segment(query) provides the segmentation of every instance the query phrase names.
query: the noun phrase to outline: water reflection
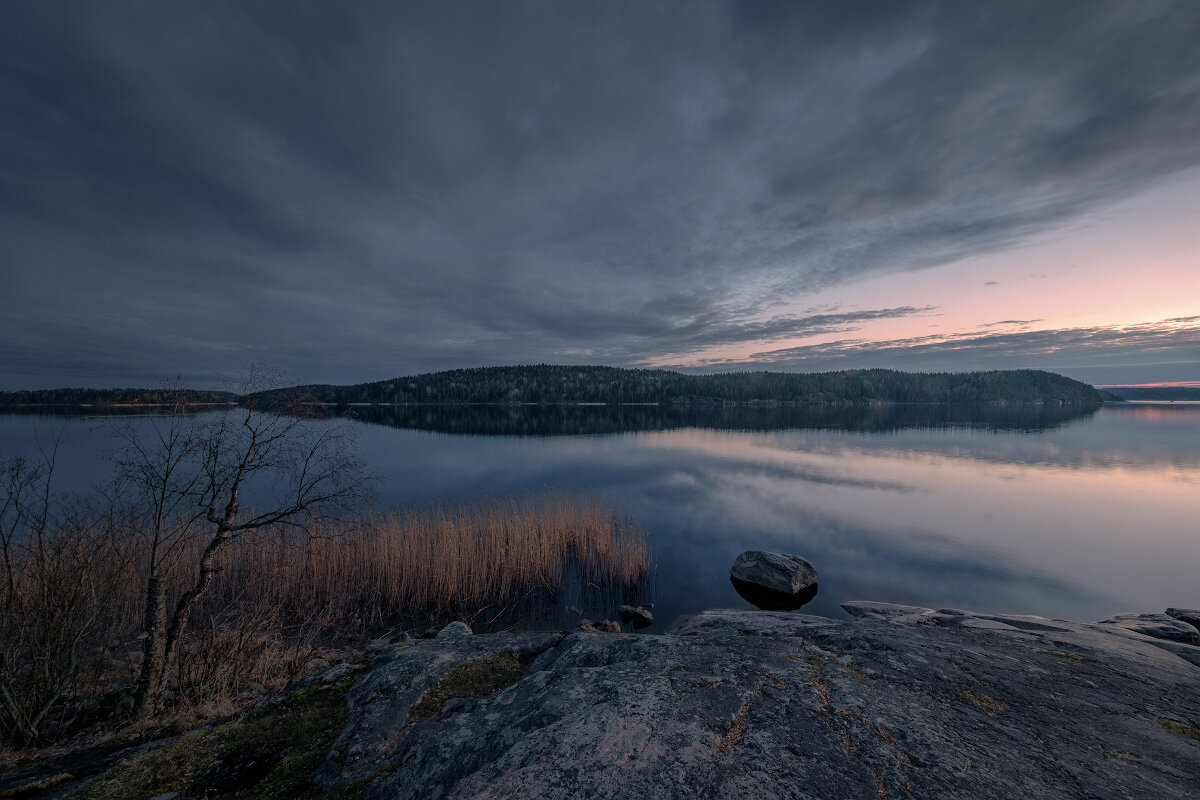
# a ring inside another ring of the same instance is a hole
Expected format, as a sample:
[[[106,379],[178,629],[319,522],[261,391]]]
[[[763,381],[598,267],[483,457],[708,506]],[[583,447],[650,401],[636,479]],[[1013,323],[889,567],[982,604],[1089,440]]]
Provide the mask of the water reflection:
[[[977,429],[1033,432],[1052,429],[1093,414],[1095,409],[1026,405],[937,405],[911,404],[870,406],[733,407],[709,409],[689,409],[643,405],[588,406],[570,405],[553,406],[487,405],[435,406],[351,406],[340,410],[363,422],[401,428],[482,436],[547,436],[586,435],[690,428],[755,431],[815,429],[879,433],[914,428],[967,427]]]
[[[383,504],[414,505],[517,494],[546,487],[584,491],[614,501],[650,532],[657,570],[653,578],[656,630],[681,615],[709,607],[749,607],[728,580],[729,566],[747,548],[800,553],[821,572],[821,592],[804,607],[810,613],[840,616],[839,603],[857,599],[1097,620],[1120,611],[1200,606],[1200,541],[1194,521],[1200,517],[1200,406],[1112,406],[1085,415],[1054,408],[951,407],[677,410],[654,407],[514,407],[358,409],[362,455],[381,477],[377,488]],[[103,470],[103,425],[64,418],[67,437],[61,473],[85,489]],[[612,619],[614,598],[591,596],[584,588],[552,616],[565,625],[572,615]],[[33,418],[0,414],[0,452],[32,447]]]
[[[774,591],[739,580],[731,576],[730,581],[739,596],[759,609],[779,611],[796,611],[814,599],[818,590],[818,584],[813,584],[800,592],[793,594]]]

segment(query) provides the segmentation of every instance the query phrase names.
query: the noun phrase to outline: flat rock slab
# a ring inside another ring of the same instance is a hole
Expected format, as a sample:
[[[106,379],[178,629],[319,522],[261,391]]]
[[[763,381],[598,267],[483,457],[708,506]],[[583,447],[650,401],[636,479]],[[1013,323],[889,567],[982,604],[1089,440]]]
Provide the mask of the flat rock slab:
[[[795,613],[712,611],[695,616],[665,635],[584,633],[476,635],[448,641],[428,640],[394,649],[353,686],[349,724],[321,769],[326,789],[358,783],[365,798],[813,798],[1176,798],[1200,796],[1200,742],[1187,735],[1200,724],[1200,667],[1184,656],[1200,647],[1157,639],[1118,625],[875,605],[857,620],[845,622]],[[524,677],[482,699],[448,701],[436,718],[408,723],[412,705],[460,664],[508,650],[532,664]]]

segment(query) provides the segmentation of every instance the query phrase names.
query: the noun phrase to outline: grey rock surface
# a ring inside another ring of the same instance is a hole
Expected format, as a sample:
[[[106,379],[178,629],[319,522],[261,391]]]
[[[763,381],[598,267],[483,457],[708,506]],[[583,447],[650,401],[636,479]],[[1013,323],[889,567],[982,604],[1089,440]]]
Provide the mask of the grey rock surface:
[[[1158,639],[1196,645],[1200,645],[1200,632],[1189,623],[1165,614],[1118,614],[1100,624],[1114,625]]]
[[[427,722],[411,726],[407,722],[410,710],[432,689],[462,664],[508,651],[531,659],[548,650],[563,638],[563,634],[491,634],[420,640],[397,650],[389,661],[365,674],[354,684],[349,693],[351,717],[317,777],[328,787],[345,785],[370,778],[396,757],[396,745],[407,733],[431,724]],[[584,634],[590,636],[613,637],[609,634]],[[460,720],[466,718],[461,713],[455,716]],[[488,700],[497,701],[499,694]]]
[[[325,671],[315,678],[314,683],[334,683],[343,680],[358,671],[358,667],[352,664],[344,663],[336,665]]]
[[[866,601],[853,601],[841,604],[842,608],[853,617],[860,618],[889,619],[907,617],[919,618],[936,613],[930,608]]]
[[[424,641],[393,650],[392,659],[359,677],[349,695],[351,719],[320,771],[326,789],[362,782],[364,798],[750,797],[755,798],[1177,798],[1200,795],[1200,742],[1182,733],[1200,724],[1200,647],[1146,635],[1127,626],[855,603],[860,619],[844,622],[794,612],[709,611],[686,620],[669,634],[496,634]],[[448,700],[437,717],[410,723],[410,709],[460,665],[507,651],[530,665],[528,673],[484,698]]]
[[[439,640],[448,640],[473,635],[473,631],[466,623],[459,621],[455,621],[448,624],[444,627],[436,634],[435,638]]]
[[[766,590],[786,595],[799,594],[817,583],[817,571],[810,562],[800,556],[764,551],[745,551],[738,556],[730,570],[731,579]]]
[[[1200,610],[1195,609],[1173,608],[1168,608],[1164,613],[1173,618],[1188,623],[1200,631]]]
[[[381,652],[391,647],[393,645],[389,637],[383,637],[382,638],[376,639],[367,644],[367,648],[368,652],[375,653]]]

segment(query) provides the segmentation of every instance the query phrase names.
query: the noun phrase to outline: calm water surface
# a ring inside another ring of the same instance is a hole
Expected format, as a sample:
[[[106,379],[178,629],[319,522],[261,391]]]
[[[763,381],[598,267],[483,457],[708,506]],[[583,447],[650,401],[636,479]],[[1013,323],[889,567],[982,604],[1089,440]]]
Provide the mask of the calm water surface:
[[[379,477],[380,502],[403,505],[513,494],[545,488],[582,490],[614,501],[650,532],[657,566],[654,585],[658,629],[683,614],[710,607],[748,607],[728,583],[728,567],[742,549],[766,549],[803,554],[820,570],[820,591],[804,611],[840,617],[839,602],[860,599],[1096,620],[1120,611],[1159,611],[1168,606],[1200,606],[1200,404],[1127,404],[1082,414],[932,407],[806,411],[769,410],[683,413],[654,409],[443,409],[357,410],[360,449]],[[60,487],[81,489],[108,473],[102,452],[114,444],[102,421],[91,418],[0,415],[0,455],[26,451],[58,430],[66,436],[59,457]]]

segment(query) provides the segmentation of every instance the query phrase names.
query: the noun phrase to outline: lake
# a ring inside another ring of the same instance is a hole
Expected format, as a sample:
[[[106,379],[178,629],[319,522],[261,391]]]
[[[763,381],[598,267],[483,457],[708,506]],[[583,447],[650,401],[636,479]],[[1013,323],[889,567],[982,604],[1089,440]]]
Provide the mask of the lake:
[[[381,504],[413,505],[551,490],[581,491],[612,501],[649,531],[656,565],[652,588],[657,630],[681,615],[712,607],[749,607],[728,582],[728,567],[743,549],[766,549],[804,555],[820,572],[819,592],[803,611],[843,618],[839,603],[855,599],[1097,620],[1121,611],[1159,611],[1168,606],[1200,607],[1200,403],[1128,403],[1082,413],[1046,408],[914,406],[678,411],[655,407],[457,407],[354,408],[361,452],[379,478],[377,489]],[[0,418],[0,456],[26,451],[60,431],[59,489],[84,489],[108,473],[103,454],[115,441],[97,417],[2,414]]]

